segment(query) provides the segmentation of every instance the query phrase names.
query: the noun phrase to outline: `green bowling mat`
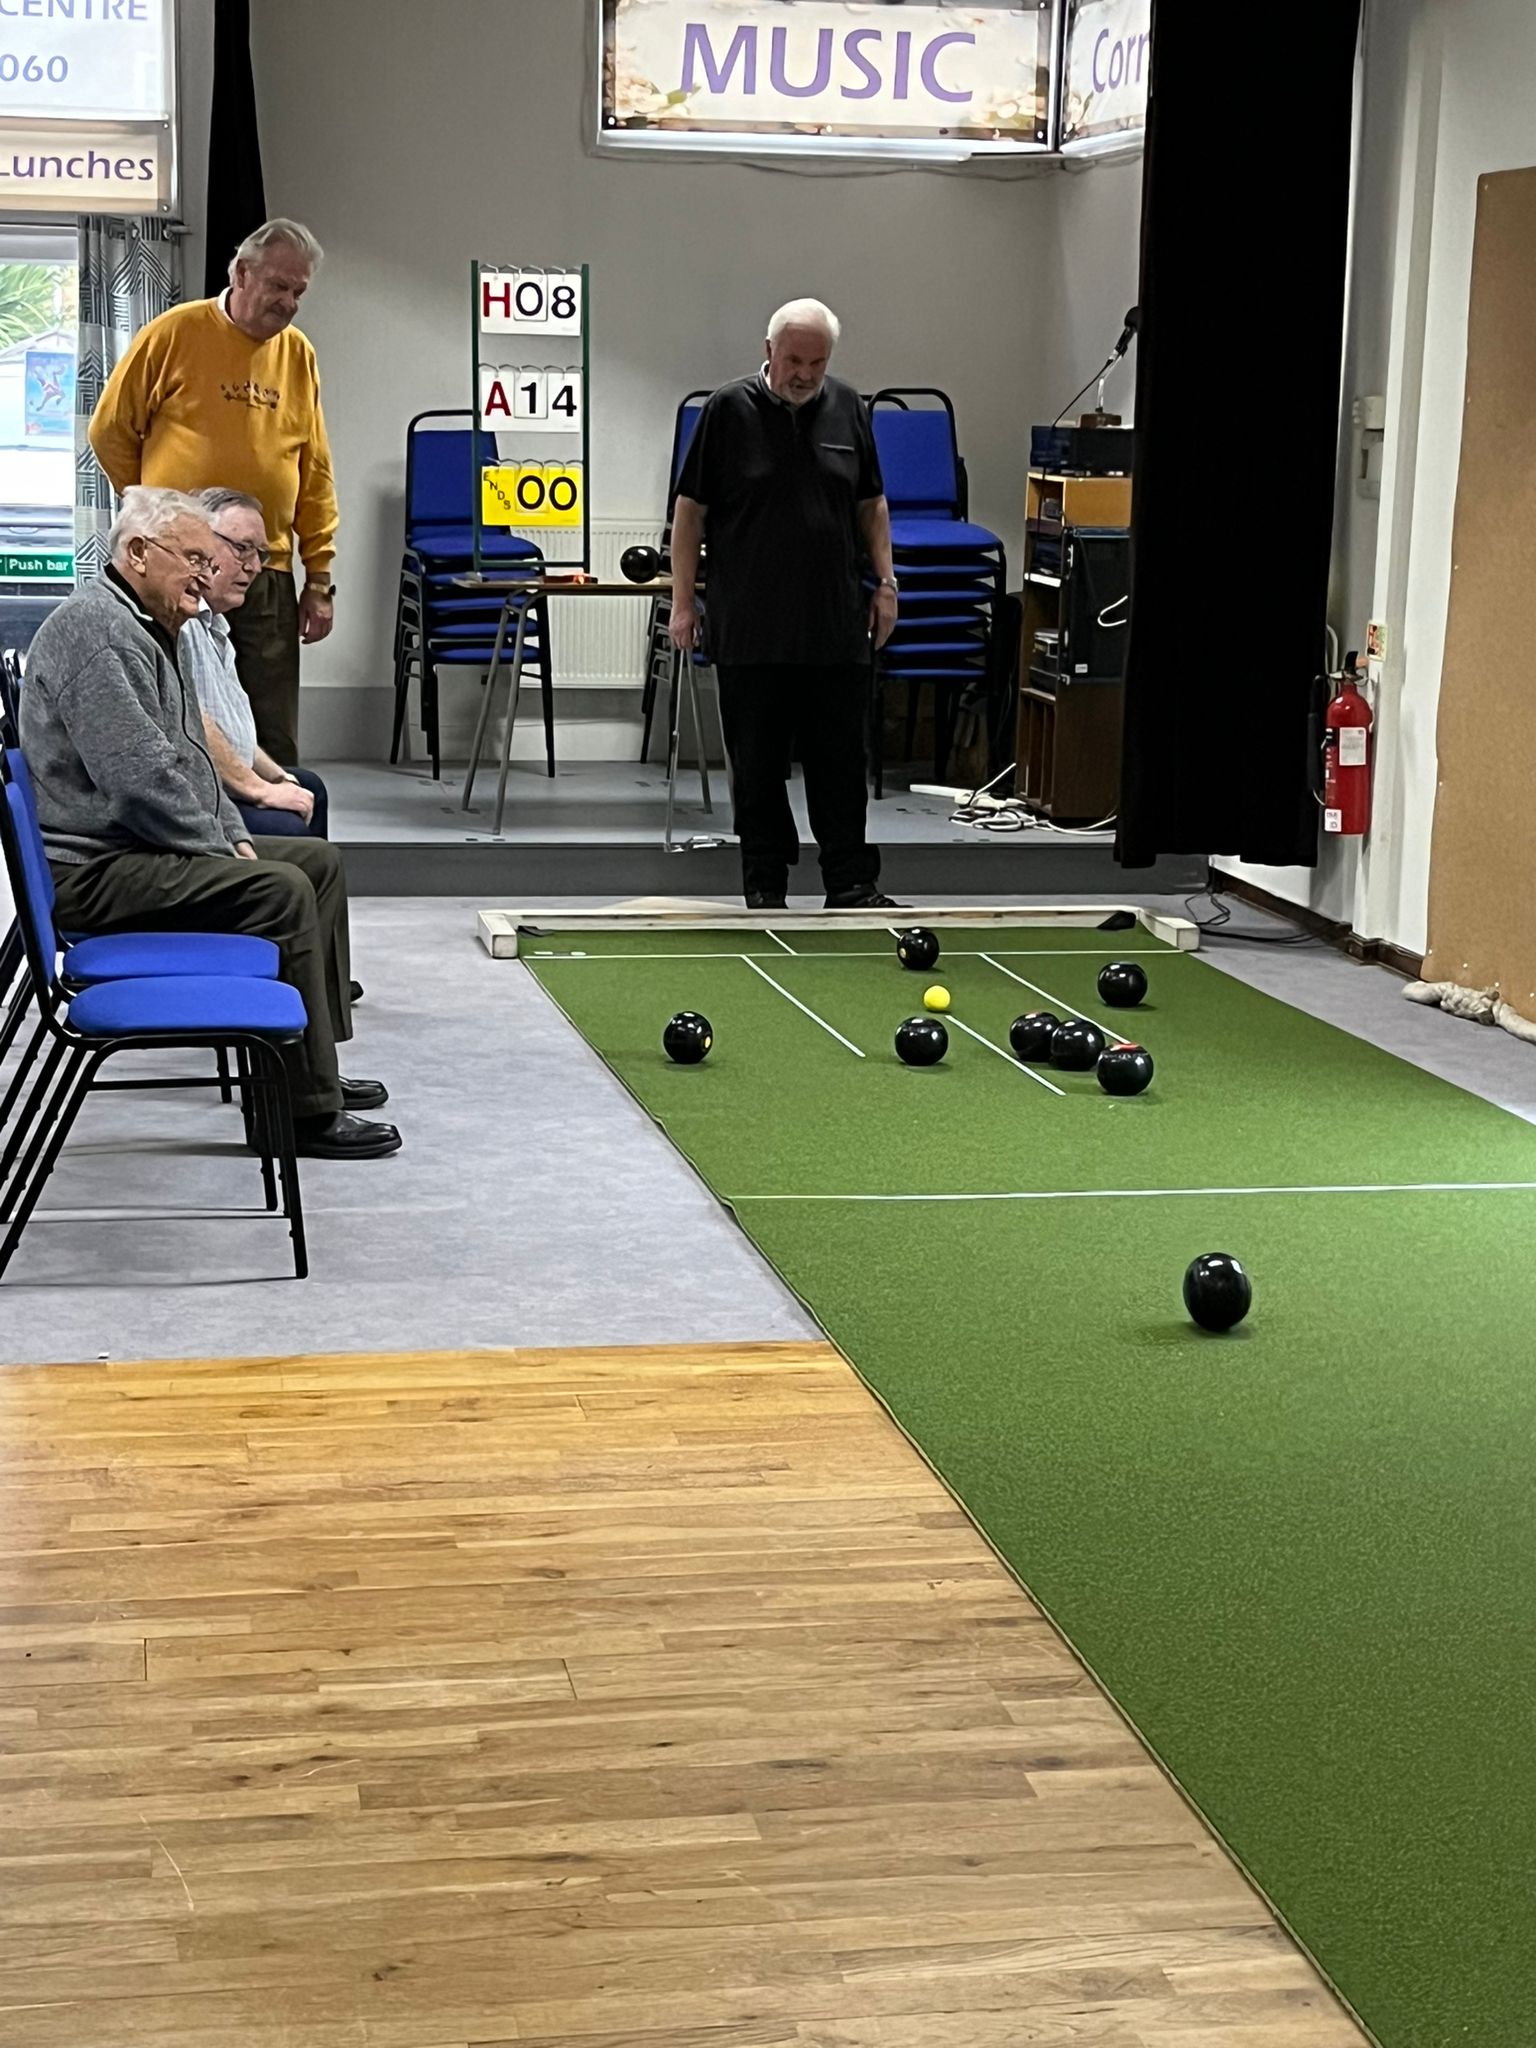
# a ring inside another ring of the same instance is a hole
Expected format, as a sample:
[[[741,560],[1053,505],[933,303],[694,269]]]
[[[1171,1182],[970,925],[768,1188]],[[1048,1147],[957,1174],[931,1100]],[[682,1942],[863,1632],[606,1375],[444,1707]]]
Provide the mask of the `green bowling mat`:
[[[884,933],[794,930],[539,931],[521,938],[524,963],[696,1168],[907,1430],[1386,2048],[1520,2048],[1536,2039],[1536,1351],[1528,1327],[1536,1235],[1536,1130],[1146,934],[1023,928],[944,931],[938,968],[906,974]],[[1009,1019],[1036,1006],[1084,1014],[1148,1045],[1157,1066],[1147,1095],[1112,1101],[1090,1075],[1031,1073],[1006,1056]],[[1191,1256],[1216,1248],[1238,1254],[1255,1279],[1253,1315],[1229,1337],[1204,1336],[1183,1317],[1179,1282]],[[950,1054],[934,1069],[901,1067],[892,1034],[932,980],[952,990]],[[710,1016],[716,1044],[704,1065],[674,1068],[659,1048],[663,1022],[684,1007]],[[1106,1013],[1095,996],[1098,966],[1137,957],[1152,985],[1141,1009]]]

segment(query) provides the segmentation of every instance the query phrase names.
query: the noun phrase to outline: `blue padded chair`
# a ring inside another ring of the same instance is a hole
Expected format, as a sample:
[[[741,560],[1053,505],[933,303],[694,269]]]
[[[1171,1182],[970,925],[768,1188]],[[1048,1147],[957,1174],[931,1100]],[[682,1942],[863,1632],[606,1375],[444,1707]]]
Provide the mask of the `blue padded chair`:
[[[906,756],[911,759],[922,690],[930,686],[935,692],[935,776],[941,779],[947,768],[962,700],[986,689],[991,624],[1006,581],[1006,555],[998,535],[968,519],[968,489],[952,403],[944,392],[931,388],[885,388],[872,396],[870,417],[891,516],[893,561],[900,587],[897,626],[874,668],[873,750],[876,797],[883,795],[882,743],[886,680],[904,681],[907,687]]]
[[[390,761],[400,759],[412,673],[419,678],[422,719],[436,778],[442,769],[434,642],[449,622],[487,625],[493,640],[501,602],[497,597],[462,591],[455,580],[474,568],[474,498],[483,464],[495,458],[495,437],[478,429],[470,409],[440,409],[417,414],[407,427],[405,537],[394,636],[395,706]],[[505,533],[482,532],[482,563],[494,570],[542,565],[543,555],[534,543]]]
[[[281,960],[275,943],[252,935],[185,932],[124,932],[82,937],[58,934],[64,953],[59,979],[72,991],[105,981],[139,977],[234,976],[239,978],[276,979]],[[18,789],[23,859],[35,864],[37,883],[52,914],[55,888],[41,834],[32,779],[20,748],[8,745],[0,754],[0,782]],[[0,1000],[7,1004],[0,1021],[0,1062],[7,1054],[30,1007],[34,991],[17,918],[0,948]],[[42,1043],[42,1024],[21,1060],[24,1073]],[[225,1100],[231,1100],[230,1077],[221,1059],[217,1079]]]
[[[54,966],[60,949],[45,881],[46,865],[32,846],[22,793],[12,781],[0,792],[0,839],[47,1047],[33,1086],[22,1095],[23,1074],[14,1077],[0,1116],[0,1126],[20,1107],[0,1157],[0,1276],[6,1271],[85,1100],[94,1089],[115,1085],[98,1078],[105,1063],[121,1052],[205,1049],[238,1058],[251,1141],[260,1158],[266,1210],[280,1210],[290,1229],[296,1278],[308,1271],[288,1080],[278,1048],[301,1039],[308,1020],[298,991],[278,980],[203,975],[105,981],[72,995]]]

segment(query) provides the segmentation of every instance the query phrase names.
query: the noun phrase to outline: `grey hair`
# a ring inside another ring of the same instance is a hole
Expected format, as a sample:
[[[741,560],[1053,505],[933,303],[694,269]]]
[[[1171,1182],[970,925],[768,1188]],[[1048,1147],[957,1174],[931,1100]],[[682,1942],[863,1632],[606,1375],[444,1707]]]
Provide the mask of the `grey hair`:
[[[235,278],[236,267],[242,263],[259,269],[266,255],[275,247],[286,247],[299,255],[312,270],[319,270],[325,253],[318,240],[308,228],[294,220],[279,217],[270,220],[245,238],[230,261],[229,275],[232,283]]]
[[[206,526],[209,516],[197,498],[170,488],[131,485],[123,492],[121,507],[109,533],[108,544],[110,559],[115,563],[133,538],[155,539],[166,533],[179,519],[190,518]]]
[[[770,316],[766,335],[770,342],[776,342],[787,327],[817,328],[825,333],[831,345],[835,346],[840,338],[841,324],[837,316],[822,302],[813,298],[800,298],[784,303]]]
[[[236,508],[256,511],[265,519],[265,509],[261,501],[253,495],[232,487],[217,486],[204,489],[195,494],[196,501],[205,517],[211,522],[222,512]]]

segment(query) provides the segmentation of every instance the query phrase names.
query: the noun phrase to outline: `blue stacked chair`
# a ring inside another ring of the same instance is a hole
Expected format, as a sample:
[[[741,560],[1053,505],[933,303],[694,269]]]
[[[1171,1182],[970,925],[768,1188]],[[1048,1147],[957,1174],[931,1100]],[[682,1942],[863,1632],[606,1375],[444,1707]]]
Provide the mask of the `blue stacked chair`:
[[[474,498],[483,464],[495,459],[494,437],[478,430],[471,410],[426,411],[410,421],[407,434],[405,534],[394,635],[394,717],[390,761],[398,762],[403,742],[412,675],[418,677],[422,720],[435,777],[441,776],[441,744],[437,667],[490,667],[503,611],[502,595],[463,590],[456,580],[474,570]],[[541,684],[548,774],[555,775],[552,679],[544,606],[534,604],[524,657],[537,663]],[[540,550],[530,541],[488,531],[482,534],[482,566],[493,573],[538,575],[544,562]]]
[[[648,761],[657,700],[662,686],[675,687],[676,669],[668,636],[671,611],[670,596],[659,596],[653,600],[647,642],[648,649],[642,701],[643,722],[641,760]],[[701,389],[689,392],[680,403],[675,418],[669,470],[667,510],[660,542],[661,574],[671,576],[670,548],[672,518],[679,476],[709,391]]]
[[[40,1021],[0,1104],[0,1276],[5,1273],[88,1094],[103,1087],[209,1086],[207,1079],[115,1082],[101,1079],[101,1069],[119,1053],[196,1049],[215,1051],[223,1078],[232,1054],[237,1062],[247,1134],[260,1160],[267,1212],[282,1211],[292,1242],[295,1277],[305,1277],[308,1269],[289,1088],[280,1048],[301,1038],[308,1020],[299,993],[276,978],[276,950],[268,942],[234,935],[164,934],[109,935],[64,947],[53,923],[51,879],[23,761],[11,748],[0,798],[0,843],[15,905],[28,1000],[36,1003]],[[158,956],[162,972],[145,972],[145,963]],[[223,971],[244,960],[250,971]]]
[[[871,419],[891,516],[893,564],[900,587],[897,626],[875,666],[874,746],[875,795],[883,795],[882,744],[886,682],[905,682],[907,689],[906,755],[912,757],[922,689],[935,691],[935,779],[944,779],[962,700],[986,690],[990,633],[1006,579],[1005,551],[998,535],[967,519],[967,487],[951,400],[940,390],[918,387],[881,389],[870,400]]]

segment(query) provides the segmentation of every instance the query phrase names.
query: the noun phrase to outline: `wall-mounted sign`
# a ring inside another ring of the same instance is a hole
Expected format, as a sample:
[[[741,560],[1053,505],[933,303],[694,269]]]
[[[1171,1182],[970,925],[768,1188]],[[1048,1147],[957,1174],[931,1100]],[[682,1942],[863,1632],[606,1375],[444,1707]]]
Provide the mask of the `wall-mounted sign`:
[[[72,548],[29,551],[0,550],[0,582],[71,582],[74,576],[75,560]]]
[[[76,358],[73,351],[28,349],[24,363],[24,430],[28,439],[73,439],[76,380]]]
[[[1135,134],[1144,127],[1151,54],[1151,0],[1070,0],[1066,35],[1061,147]]]
[[[169,211],[174,199],[176,95],[174,0],[0,0],[0,211],[151,213]]]
[[[899,5],[873,0],[603,0],[602,141],[674,147],[716,146],[813,152],[819,147],[908,145],[907,154],[1038,150],[1049,142],[1051,16],[1048,0],[1020,0],[994,5]]]

